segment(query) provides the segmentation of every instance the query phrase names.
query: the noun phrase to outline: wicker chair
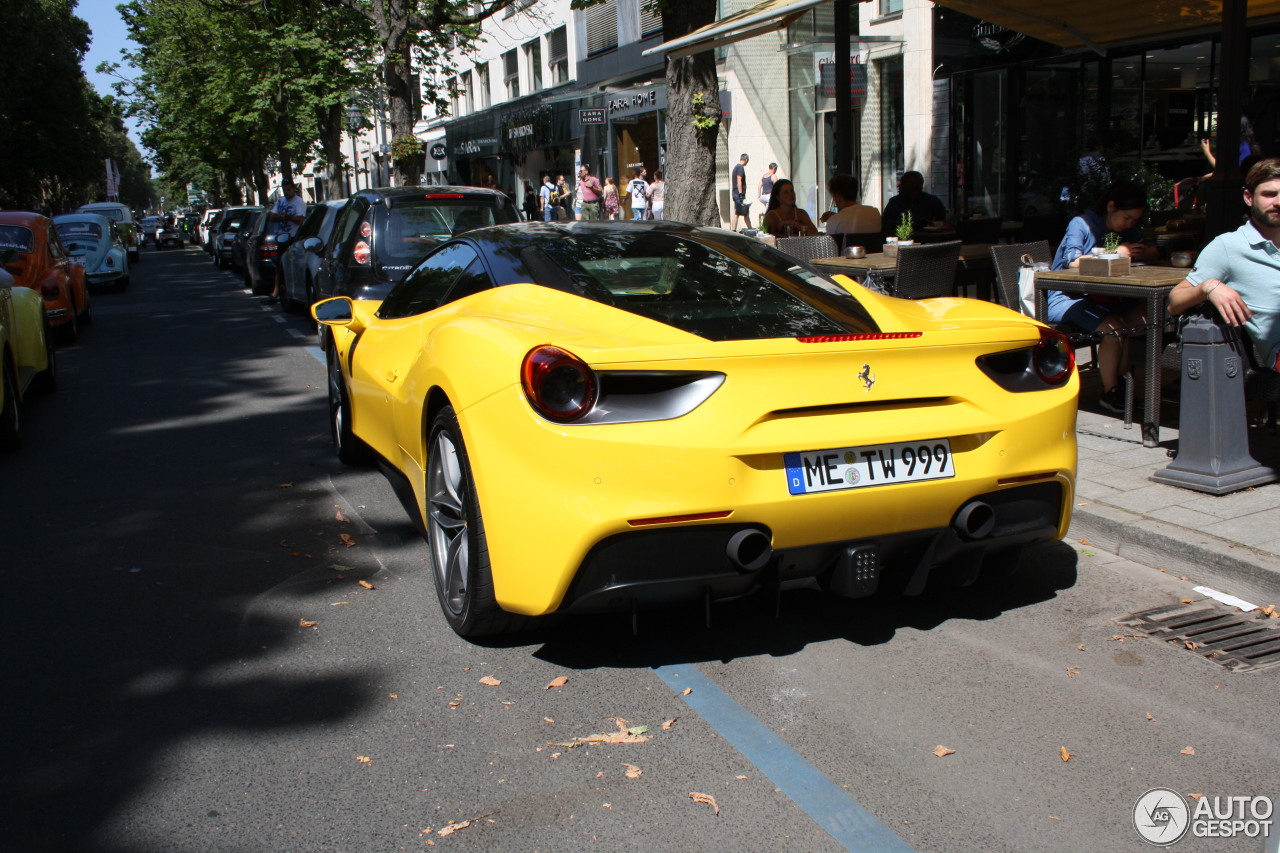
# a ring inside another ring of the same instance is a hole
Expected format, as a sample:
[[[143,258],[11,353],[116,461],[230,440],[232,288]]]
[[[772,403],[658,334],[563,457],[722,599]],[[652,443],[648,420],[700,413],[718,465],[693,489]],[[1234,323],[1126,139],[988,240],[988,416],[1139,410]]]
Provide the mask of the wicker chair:
[[[834,237],[824,235],[814,236],[777,238],[776,243],[778,249],[794,258],[806,262],[821,258],[830,258],[839,255],[839,250]]]
[[[1021,266],[1021,259],[1025,256],[1030,256],[1033,261],[1049,263],[1053,257],[1046,240],[1040,240],[1032,242],[1012,244],[992,245],[990,250],[993,264],[997,274],[998,288],[1003,306],[1024,314],[1018,280],[1018,271]]]
[[[895,296],[914,299],[930,298],[954,295],[954,286],[961,248],[960,240],[942,243],[904,246],[898,248],[898,258],[893,290]]]

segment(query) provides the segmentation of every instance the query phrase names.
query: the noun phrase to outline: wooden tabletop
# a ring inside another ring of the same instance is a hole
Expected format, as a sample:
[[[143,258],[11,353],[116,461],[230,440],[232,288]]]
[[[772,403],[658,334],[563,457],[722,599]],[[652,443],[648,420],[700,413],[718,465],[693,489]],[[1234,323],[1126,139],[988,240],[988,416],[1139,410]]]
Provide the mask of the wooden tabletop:
[[[861,270],[883,270],[896,268],[897,256],[888,256],[882,253],[870,253],[860,259],[840,257],[813,259],[812,264],[836,269]],[[962,244],[959,260],[963,262],[982,261],[990,262],[990,243]]]
[[[1119,276],[1081,275],[1078,270],[1073,269],[1035,272],[1035,278],[1053,281],[1089,282],[1110,283],[1134,286],[1165,287],[1178,284],[1186,277],[1189,269],[1167,266],[1145,265],[1132,267],[1130,274]]]

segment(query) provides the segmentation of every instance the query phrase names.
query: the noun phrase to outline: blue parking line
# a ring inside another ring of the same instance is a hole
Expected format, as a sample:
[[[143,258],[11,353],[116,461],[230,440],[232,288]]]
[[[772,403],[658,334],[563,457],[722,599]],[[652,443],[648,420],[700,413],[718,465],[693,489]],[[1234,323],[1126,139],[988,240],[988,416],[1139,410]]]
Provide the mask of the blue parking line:
[[[306,346],[306,350],[315,357],[320,364],[327,367],[327,362],[325,353],[318,345]]]
[[[912,848],[809,763],[797,752],[729,696],[691,663],[653,667],[653,671],[678,695],[690,687],[693,692],[680,697],[807,814],[847,850],[859,853],[913,853]]]

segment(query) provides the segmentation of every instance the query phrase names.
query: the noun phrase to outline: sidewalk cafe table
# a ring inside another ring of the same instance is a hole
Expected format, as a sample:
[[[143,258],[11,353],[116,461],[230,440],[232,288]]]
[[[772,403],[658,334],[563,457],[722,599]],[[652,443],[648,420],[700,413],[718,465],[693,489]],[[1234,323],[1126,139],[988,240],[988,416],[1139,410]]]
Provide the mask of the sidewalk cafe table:
[[[1146,355],[1142,433],[1144,447],[1156,447],[1159,443],[1160,407],[1160,357],[1163,347],[1162,335],[1157,332],[1164,328],[1167,317],[1166,302],[1169,292],[1186,277],[1187,269],[1159,266],[1133,266],[1129,275],[1109,276],[1083,276],[1075,269],[1035,272],[1036,316],[1042,320],[1046,313],[1047,291],[1054,290],[1083,294],[1103,295],[1145,300],[1147,318],[1150,326],[1146,335]]]
[[[880,253],[873,253],[861,258],[836,257],[815,259],[809,262],[821,271],[847,275],[872,290],[893,296],[893,283],[896,276],[897,258]],[[990,243],[962,244],[957,272],[994,272],[991,264]],[[990,299],[990,282],[977,284],[980,298]]]

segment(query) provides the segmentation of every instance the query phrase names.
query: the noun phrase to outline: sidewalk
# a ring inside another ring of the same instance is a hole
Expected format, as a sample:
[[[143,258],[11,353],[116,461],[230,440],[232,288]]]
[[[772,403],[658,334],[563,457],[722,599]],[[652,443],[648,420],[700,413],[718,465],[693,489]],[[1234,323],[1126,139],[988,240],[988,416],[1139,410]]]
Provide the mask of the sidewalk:
[[[1125,430],[1122,419],[1104,412],[1096,406],[1097,390],[1083,382],[1077,428],[1079,459],[1073,520],[1066,542],[1074,547],[1108,551],[1130,560],[1167,571],[1259,604],[1280,603],[1280,482],[1215,496],[1150,481],[1152,473],[1167,466],[1178,443],[1178,403],[1166,400],[1163,408],[1164,420],[1175,427],[1161,426],[1159,447],[1143,447],[1140,424]],[[1280,429],[1273,435],[1263,426],[1248,429],[1253,459],[1280,472]]]

